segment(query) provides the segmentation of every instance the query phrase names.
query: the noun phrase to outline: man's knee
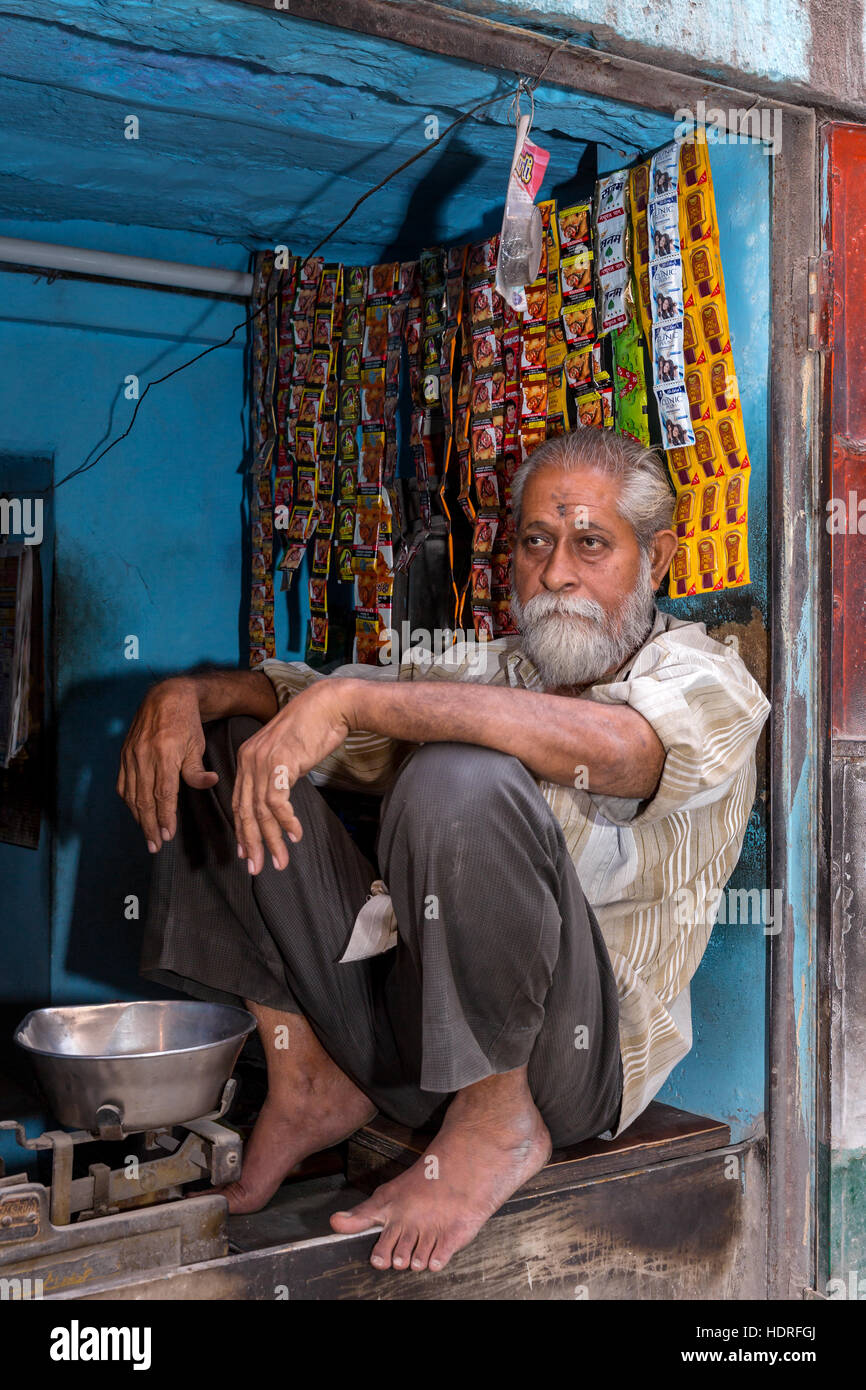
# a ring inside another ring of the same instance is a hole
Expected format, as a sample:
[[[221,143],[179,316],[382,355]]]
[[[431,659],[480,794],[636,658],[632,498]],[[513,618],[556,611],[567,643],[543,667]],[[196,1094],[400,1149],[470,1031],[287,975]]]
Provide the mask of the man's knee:
[[[526,768],[514,756],[474,744],[437,742],[423,745],[412,756],[399,774],[400,788],[405,793],[423,800],[432,798],[450,803],[485,799],[532,780]]]
[[[506,753],[471,744],[441,742],[426,744],[415,752],[399,774],[388,808],[387,817],[400,817],[403,830],[410,828],[418,834],[434,838],[440,834],[453,838],[461,826],[470,827],[516,824],[527,819],[545,826],[552,814],[527,768],[516,758]]]

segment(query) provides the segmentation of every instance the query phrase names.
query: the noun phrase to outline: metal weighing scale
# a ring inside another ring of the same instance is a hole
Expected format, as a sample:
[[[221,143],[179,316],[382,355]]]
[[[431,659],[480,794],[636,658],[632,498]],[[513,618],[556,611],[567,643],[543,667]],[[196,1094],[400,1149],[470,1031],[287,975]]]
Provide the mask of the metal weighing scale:
[[[21,1173],[5,1174],[0,1159],[0,1291],[4,1298],[76,1297],[144,1271],[174,1268],[223,1257],[228,1253],[227,1201],[215,1192],[184,1197],[184,1186],[207,1177],[217,1187],[240,1175],[242,1142],[238,1134],[219,1121],[228,1111],[237,1085],[230,1076],[247,1035],[256,1027],[248,1011],[231,1006],[185,1001],[152,1001],[40,1010],[28,1015],[16,1030],[15,1040],[30,1056],[52,1113],[66,1126],[29,1139],[17,1120],[0,1121],[0,1129],[14,1131],[19,1145],[29,1151],[51,1150],[51,1178],[48,1186]],[[117,1143],[118,1167],[99,1161],[90,1163],[84,1176],[74,1176],[74,1161],[84,1144]],[[125,1153],[119,1145],[135,1136]]]

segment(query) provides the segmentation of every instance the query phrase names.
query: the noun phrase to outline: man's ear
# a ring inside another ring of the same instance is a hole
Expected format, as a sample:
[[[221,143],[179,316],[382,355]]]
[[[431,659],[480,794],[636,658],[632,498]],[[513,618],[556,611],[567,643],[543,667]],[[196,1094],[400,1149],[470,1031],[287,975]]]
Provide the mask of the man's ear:
[[[651,569],[653,588],[656,591],[669,569],[678,545],[678,537],[673,529],[665,529],[655,533],[651,545]]]

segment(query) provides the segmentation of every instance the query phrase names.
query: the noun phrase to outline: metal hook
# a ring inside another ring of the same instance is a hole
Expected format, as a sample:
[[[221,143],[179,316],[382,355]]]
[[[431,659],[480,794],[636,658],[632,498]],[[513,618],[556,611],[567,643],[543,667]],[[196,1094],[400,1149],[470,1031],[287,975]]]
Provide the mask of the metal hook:
[[[530,100],[530,108],[529,123],[527,127],[527,135],[532,126],[534,115],[534,102],[533,85],[524,77],[519,77],[518,86],[512,99],[510,113],[513,117],[515,126],[519,125],[521,116],[520,105],[520,96],[522,92],[526,93]]]

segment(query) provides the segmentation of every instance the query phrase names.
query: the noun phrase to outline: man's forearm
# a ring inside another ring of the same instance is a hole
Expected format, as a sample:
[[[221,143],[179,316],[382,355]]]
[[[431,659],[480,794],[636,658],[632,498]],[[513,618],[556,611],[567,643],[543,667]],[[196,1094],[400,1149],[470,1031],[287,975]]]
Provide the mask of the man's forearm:
[[[224,670],[199,673],[170,678],[174,681],[186,683],[192,687],[198,701],[202,723],[238,715],[248,715],[265,723],[275,716],[279,707],[275,691],[268,677],[262,672]]]
[[[627,706],[612,707],[595,702],[525,690],[447,682],[377,683],[348,679],[347,692],[351,726],[414,743],[446,741],[473,743],[514,755],[538,777],[565,786],[581,785],[600,794],[643,799],[651,796],[656,789],[664,761],[664,750],[648,721]]]

